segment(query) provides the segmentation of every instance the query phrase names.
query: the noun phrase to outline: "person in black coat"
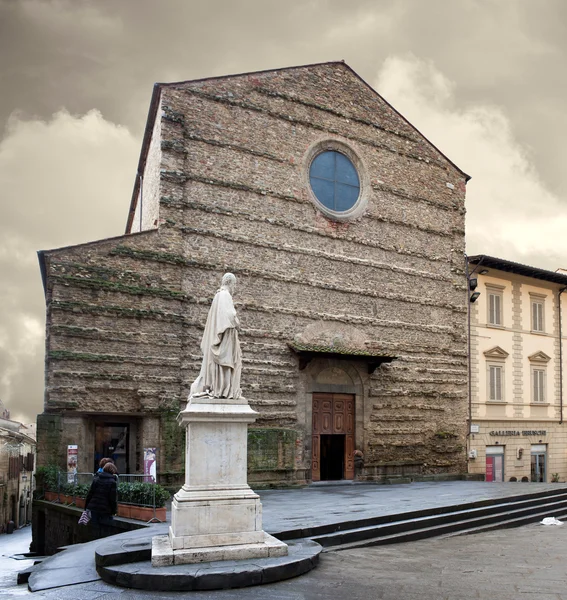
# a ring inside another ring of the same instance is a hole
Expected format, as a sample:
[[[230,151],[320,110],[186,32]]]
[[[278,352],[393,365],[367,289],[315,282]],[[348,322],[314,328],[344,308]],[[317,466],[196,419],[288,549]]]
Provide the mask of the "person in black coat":
[[[92,524],[96,526],[106,525],[110,523],[114,514],[117,512],[117,471],[116,466],[112,463],[108,463],[104,465],[102,472],[97,474],[93,480],[85,501],[85,506],[91,513]],[[100,528],[98,533],[102,534]]]

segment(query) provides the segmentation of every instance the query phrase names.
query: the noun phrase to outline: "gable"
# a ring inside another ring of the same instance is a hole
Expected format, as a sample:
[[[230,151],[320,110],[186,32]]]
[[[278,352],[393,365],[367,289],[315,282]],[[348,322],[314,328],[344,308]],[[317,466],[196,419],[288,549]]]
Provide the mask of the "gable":
[[[451,209],[463,206],[466,182],[469,178],[347,65],[341,62],[337,62],[169,84],[156,84],[149,115],[138,170],[148,180],[148,160],[156,119],[162,119],[161,150],[171,155],[163,157],[161,171],[178,173],[184,157],[202,160],[203,150],[209,154],[219,154],[221,148],[225,148],[225,156],[211,157],[211,163],[235,161],[228,150],[239,151],[255,158],[242,165],[243,173],[291,166],[300,167],[305,160],[301,152],[317,141],[338,141],[349,145],[367,161],[369,182],[376,190],[403,196],[434,205],[440,203]],[[140,190],[140,178],[135,183],[127,229],[131,232]],[[212,164],[199,177],[207,179],[214,173],[216,165]],[[187,152],[187,144],[191,140],[193,152]],[[246,182],[236,182],[241,186],[250,184],[248,176]],[[440,220],[436,217],[431,220],[432,226]],[[259,191],[269,195],[270,189]],[[208,145],[204,150],[199,144]],[[282,171],[280,178],[287,178]]]
[[[498,359],[502,360],[507,358],[510,354],[498,346],[496,346],[488,350],[484,351],[484,357],[491,359]]]
[[[546,354],[542,351],[538,351],[527,357],[529,361],[535,363],[546,363],[550,361],[551,357]]]
[[[213,94],[219,99],[227,99],[234,105],[244,102],[249,106],[269,110],[265,98],[271,98],[297,105],[288,118],[299,118],[308,109],[313,109],[348,120],[352,123],[364,124],[397,138],[396,150],[424,161],[440,161],[454,168],[468,180],[469,176],[462,171],[350,67],[343,61],[317,64],[175,83],[163,84],[165,88],[171,88],[197,94]]]

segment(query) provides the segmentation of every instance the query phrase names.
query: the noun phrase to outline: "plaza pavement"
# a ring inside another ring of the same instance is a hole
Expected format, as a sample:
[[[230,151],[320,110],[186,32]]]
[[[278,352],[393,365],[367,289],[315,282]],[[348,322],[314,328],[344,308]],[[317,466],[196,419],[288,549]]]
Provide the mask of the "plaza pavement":
[[[0,580],[0,599],[27,597],[50,600],[128,600],[147,598],[172,598],[191,597],[196,599],[293,600],[347,599],[352,600],[466,600],[473,598],[483,600],[567,600],[567,527],[534,525],[473,535],[434,539],[395,545],[324,553],[317,569],[301,577],[266,586],[211,592],[143,592],[110,586],[98,580],[32,593],[23,586],[17,586],[3,575]],[[439,482],[389,486],[363,485],[312,486],[304,489],[262,492],[265,528],[273,531],[348,519],[397,513],[435,506],[445,506],[482,499],[528,493],[550,488],[553,484],[489,484],[481,482]],[[92,575],[93,549],[95,542],[74,547],[66,553],[65,567],[51,569],[53,578],[64,576],[65,570]],[[29,527],[10,536],[0,536],[0,554],[5,554],[6,539],[29,532]],[[1,557],[0,570],[4,567],[7,559]]]

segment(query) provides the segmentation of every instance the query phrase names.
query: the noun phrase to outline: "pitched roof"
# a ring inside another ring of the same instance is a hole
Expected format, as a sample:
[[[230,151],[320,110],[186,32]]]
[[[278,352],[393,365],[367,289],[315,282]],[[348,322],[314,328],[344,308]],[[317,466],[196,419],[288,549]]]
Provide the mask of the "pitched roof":
[[[530,266],[499,258],[486,255],[476,255],[468,257],[469,263],[487,268],[491,268],[506,272],[512,273],[546,281],[562,285],[567,287],[567,275]]]

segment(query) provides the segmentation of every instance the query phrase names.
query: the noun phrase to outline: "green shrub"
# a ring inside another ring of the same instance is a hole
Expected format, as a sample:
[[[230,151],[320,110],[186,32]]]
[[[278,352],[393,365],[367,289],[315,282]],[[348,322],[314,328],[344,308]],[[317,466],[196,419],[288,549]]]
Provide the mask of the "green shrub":
[[[165,504],[170,498],[170,494],[168,490],[159,485],[155,485],[155,497],[156,507],[160,508],[165,506]]]
[[[37,468],[35,472],[36,482],[36,487],[45,491],[49,491],[58,492],[58,479],[60,471],[59,467],[55,465],[49,465],[47,466],[42,466]]]
[[[75,485],[72,483],[63,483],[61,487],[61,493],[68,496],[74,496],[75,492]]]
[[[152,506],[154,498],[154,488],[155,490],[155,501],[158,508],[165,506],[165,502],[169,499],[170,495],[162,486],[147,482],[120,482],[118,485],[118,502],[139,505]]]
[[[75,487],[74,495],[79,498],[86,498],[90,488],[90,484],[77,484]]]

